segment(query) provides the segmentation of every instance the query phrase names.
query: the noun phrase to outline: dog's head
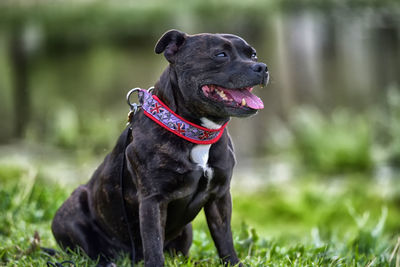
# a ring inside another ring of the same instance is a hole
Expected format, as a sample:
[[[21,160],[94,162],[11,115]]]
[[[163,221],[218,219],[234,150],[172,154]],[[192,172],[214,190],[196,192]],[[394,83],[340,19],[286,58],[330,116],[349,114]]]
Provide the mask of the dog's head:
[[[266,64],[257,62],[256,50],[240,37],[229,34],[210,34],[206,33],[193,35],[188,35],[175,29],[165,33],[158,42],[155,48],[155,53],[163,53],[176,73],[178,86],[185,101],[190,104],[188,108],[209,116],[223,118],[234,116],[240,117],[255,114],[257,110],[263,108],[263,102],[256,96],[252,92],[254,86],[267,84],[269,79],[268,70]]]

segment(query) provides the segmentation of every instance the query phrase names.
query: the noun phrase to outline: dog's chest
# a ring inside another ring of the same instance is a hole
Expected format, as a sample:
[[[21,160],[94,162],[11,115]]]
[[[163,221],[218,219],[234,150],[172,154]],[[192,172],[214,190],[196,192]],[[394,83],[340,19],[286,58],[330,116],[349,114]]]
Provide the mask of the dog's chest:
[[[192,149],[190,154],[191,160],[203,169],[204,175],[204,176],[210,180],[212,179],[213,175],[213,170],[212,168],[208,166],[209,152],[210,152],[211,144],[207,145],[195,145]]]
[[[213,170],[210,166],[209,168],[208,162],[211,145],[212,144],[204,145],[198,144],[193,147],[190,154],[191,160],[203,169],[204,175],[210,181],[213,177]],[[211,129],[218,129],[222,126],[204,117],[200,119],[202,123],[202,126]]]

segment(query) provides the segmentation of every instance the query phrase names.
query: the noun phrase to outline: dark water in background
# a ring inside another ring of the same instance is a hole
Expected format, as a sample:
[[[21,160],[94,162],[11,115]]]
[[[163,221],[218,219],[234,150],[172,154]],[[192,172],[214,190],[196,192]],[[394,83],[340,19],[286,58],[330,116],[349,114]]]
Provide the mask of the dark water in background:
[[[400,90],[400,23],[399,12],[390,11],[377,13],[372,9],[364,9],[356,12],[343,10],[337,13],[333,12],[309,11],[278,13],[268,18],[266,25],[261,25],[262,33],[246,39],[257,49],[259,60],[268,63],[271,75],[270,85],[265,88],[256,89],[256,93],[264,100],[265,108],[257,116],[247,119],[233,119],[229,128],[235,143],[239,160],[245,161],[248,157],[263,155],[268,148],[269,137],[277,120],[285,124],[298,107],[304,105],[312,105],[324,112],[329,113],[340,107],[346,107],[360,114],[377,107],[384,107],[388,88],[393,87]],[[122,130],[125,117],[128,108],[125,103],[125,94],[130,88],[137,87],[147,88],[153,85],[167,64],[162,56],[153,54],[153,46],[124,48],[103,44],[99,44],[89,48],[59,53],[42,51],[31,57],[29,80],[32,96],[32,111],[28,137],[40,140],[53,133],[55,127],[73,127],[95,120],[106,125],[93,134],[100,135],[103,130],[115,136]],[[4,119],[0,137],[6,143],[12,136],[13,119],[12,84],[7,52],[7,43],[0,38],[0,111]],[[33,25],[26,30],[27,47],[34,46],[40,36],[40,30]],[[183,26],[182,29],[191,33],[197,32],[197,27]],[[246,32],[236,34],[246,36]]]

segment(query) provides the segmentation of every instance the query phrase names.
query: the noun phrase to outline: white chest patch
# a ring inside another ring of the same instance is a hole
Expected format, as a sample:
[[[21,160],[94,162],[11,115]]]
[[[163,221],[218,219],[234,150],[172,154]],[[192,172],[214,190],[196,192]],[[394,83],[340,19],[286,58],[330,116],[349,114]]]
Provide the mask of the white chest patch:
[[[208,166],[209,152],[211,145],[212,144],[204,145],[199,144],[195,146],[194,146],[190,154],[191,159],[193,162],[198,164],[203,169],[205,177],[206,176],[210,181],[213,177],[213,169]],[[207,128],[210,129],[218,129],[222,126],[204,117],[200,119],[202,123],[202,126]]]
[[[209,152],[211,145],[212,144],[206,145],[199,145],[201,144],[194,146],[190,154],[191,159],[193,162],[198,164],[203,170],[206,177],[210,180],[212,179],[213,174],[213,170],[207,164],[209,156]]]
[[[223,125],[220,125],[208,119],[208,118],[203,117],[200,119],[202,123],[202,126],[207,128],[210,129],[218,129]]]

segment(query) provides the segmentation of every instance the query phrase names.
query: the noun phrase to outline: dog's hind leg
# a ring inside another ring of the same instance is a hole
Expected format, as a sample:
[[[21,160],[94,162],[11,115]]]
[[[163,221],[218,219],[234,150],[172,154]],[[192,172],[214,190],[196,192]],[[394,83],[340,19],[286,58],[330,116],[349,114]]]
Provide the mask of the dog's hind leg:
[[[100,255],[100,261],[104,261],[104,259],[113,256],[113,246],[108,237],[105,236],[95,221],[89,209],[89,192],[85,186],[80,186],[75,190],[67,201],[60,207],[55,216],[52,223],[52,231],[56,240],[63,249],[70,249],[74,251],[81,248],[89,257],[96,260]]]
[[[172,240],[167,243],[164,250],[167,251],[173,255],[176,254],[181,253],[185,256],[188,256],[189,250],[192,243],[193,236],[191,223],[190,223],[186,225],[182,231],[176,238]]]

